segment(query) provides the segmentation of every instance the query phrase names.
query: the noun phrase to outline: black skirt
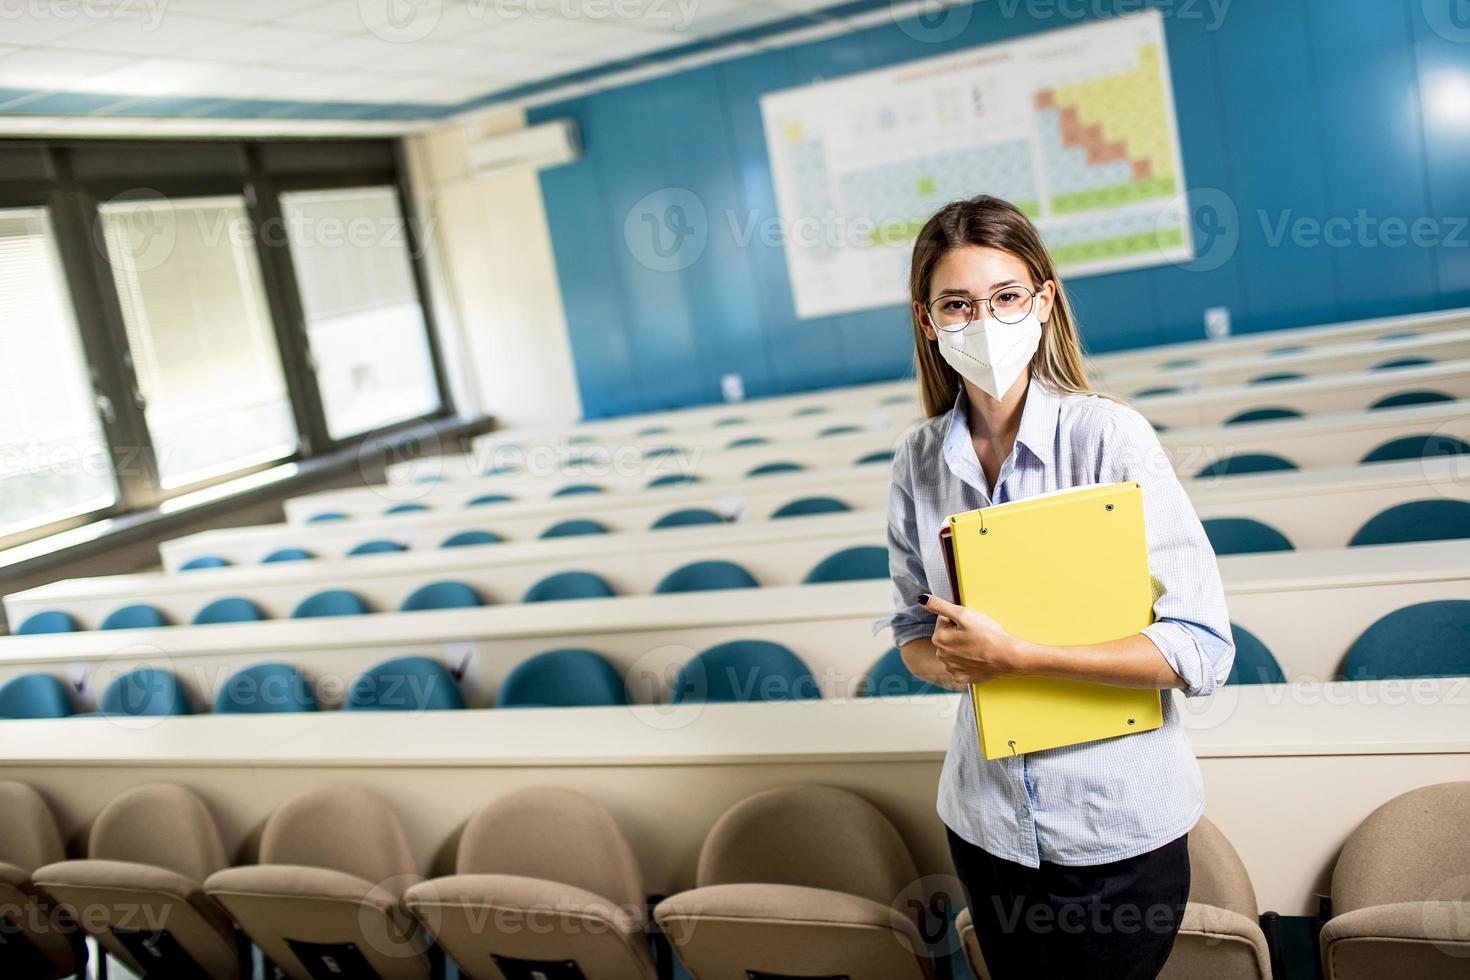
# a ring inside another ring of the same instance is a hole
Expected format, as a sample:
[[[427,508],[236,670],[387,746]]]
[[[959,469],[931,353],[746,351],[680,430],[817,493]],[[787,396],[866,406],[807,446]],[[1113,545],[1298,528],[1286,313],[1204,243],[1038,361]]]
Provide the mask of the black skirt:
[[[1171,951],[1189,893],[1191,875],[1186,835],[1145,853],[1129,858],[1095,866],[1066,866],[1044,861],[1035,869],[994,856],[948,831],[949,844],[958,878],[963,885],[983,957],[992,980],[1031,980],[1035,978],[1086,978],[1090,980],[1152,980],[1160,973]]]

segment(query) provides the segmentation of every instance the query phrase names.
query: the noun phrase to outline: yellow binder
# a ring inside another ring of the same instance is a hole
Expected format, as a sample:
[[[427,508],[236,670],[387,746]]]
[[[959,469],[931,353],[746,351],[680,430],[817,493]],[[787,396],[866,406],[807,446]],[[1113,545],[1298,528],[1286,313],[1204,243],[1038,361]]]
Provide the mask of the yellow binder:
[[[1140,483],[1127,482],[1074,488],[954,515],[940,532],[957,603],[987,613],[1012,635],[1050,645],[1080,645],[1111,641],[1135,634],[1154,620]],[[1160,691],[1132,689],[1039,676],[1019,676],[971,686],[981,748],[987,760],[1159,728],[1163,721]]]

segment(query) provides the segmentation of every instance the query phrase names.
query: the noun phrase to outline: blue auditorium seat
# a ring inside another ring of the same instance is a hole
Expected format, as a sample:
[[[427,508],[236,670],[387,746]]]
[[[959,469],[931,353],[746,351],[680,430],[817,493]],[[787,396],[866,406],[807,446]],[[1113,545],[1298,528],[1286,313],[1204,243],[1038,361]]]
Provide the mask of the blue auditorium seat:
[[[1444,599],[1418,603],[1390,612],[1373,623],[1350,647],[1344,661],[1342,676],[1347,680],[1460,676],[1470,675],[1470,599]]]
[[[1429,404],[1449,402],[1457,400],[1452,396],[1441,392],[1429,390],[1411,390],[1386,396],[1368,406],[1370,410],[1375,410],[1425,404]]]
[[[410,502],[408,503],[402,503],[391,506],[384,511],[384,515],[388,516],[409,513],[425,512],[429,510],[428,506],[422,503]]]
[[[167,621],[161,611],[151,605],[143,604],[132,604],[116,610],[104,618],[98,628],[102,630],[110,630],[152,628],[167,626]]]
[[[13,678],[0,686],[0,719],[43,719],[68,717],[74,713],[69,693],[65,684],[50,674],[25,674]]]
[[[670,427],[663,425],[656,425],[643,428],[635,433],[635,438],[645,438],[660,435],[665,435],[671,432]]]
[[[521,600],[526,603],[613,597],[615,593],[611,586],[601,577],[593,573],[582,571],[566,571],[551,575],[534,584]]]
[[[217,556],[199,556],[188,561],[179,566],[179,571],[198,570],[203,569],[227,567],[231,564],[228,560]]]
[[[344,710],[378,710],[401,711],[451,710],[464,709],[464,701],[453,676],[442,663],[425,657],[409,656],[387,661],[374,666],[354,680],[343,706]]]
[[[863,431],[861,427],[854,425],[839,425],[826,428],[817,433],[819,438],[845,435],[859,433]]]
[[[713,427],[726,427],[735,425],[746,424],[747,420],[742,417],[727,417],[716,421]]]
[[[1365,463],[1426,458],[1470,453],[1470,445],[1455,437],[1432,434],[1401,437],[1380,445],[1364,457],[1360,462]]]
[[[405,612],[479,607],[485,605],[483,598],[472,586],[460,581],[447,580],[427,584],[417,589],[404,600],[400,607],[400,611]]]
[[[515,499],[508,495],[497,493],[490,493],[477,496],[468,501],[466,507],[472,507],[511,502]]]
[[[1160,386],[1148,388],[1135,392],[1133,398],[1143,398],[1178,394],[1183,390],[1174,386]]]
[[[833,554],[819,562],[804,579],[804,584],[813,584],[887,578],[889,574],[888,551],[882,546],[853,546]]]
[[[491,544],[499,543],[502,539],[494,533],[486,530],[468,530],[455,533],[440,544],[440,548],[450,548]]]
[[[1183,358],[1169,361],[1162,364],[1161,368],[1165,370],[1175,370],[1196,367],[1200,366],[1201,361],[1191,358]]]
[[[1268,472],[1296,470],[1298,467],[1293,463],[1277,455],[1265,453],[1244,453],[1223,458],[1204,467],[1196,474],[1197,478],[1223,477]]]
[[[135,716],[179,716],[193,714],[177,677],[165,670],[148,667],[139,667],[115,679],[104,691],[98,703],[98,713],[104,715]]]
[[[699,478],[691,474],[668,474],[655,478],[647,483],[647,488],[654,488],[685,485],[693,484],[699,482]]]
[[[1289,345],[1270,349],[1265,352],[1265,356],[1270,357],[1274,357],[1302,353],[1306,352],[1310,348],[1299,345]]]
[[[849,512],[851,508],[843,502],[832,497],[819,496],[799,498],[783,505],[771,514],[772,519],[845,512]]]
[[[267,618],[263,611],[252,601],[243,597],[234,596],[217,599],[204,606],[193,618],[192,625],[200,625],[261,621]]]
[[[1293,372],[1279,372],[1262,375],[1251,379],[1246,382],[1249,385],[1258,385],[1301,380],[1305,378],[1304,374]]]
[[[518,467],[510,465],[501,465],[488,468],[479,472],[478,476],[487,477],[510,475],[518,472]]]
[[[1358,530],[1350,541],[1348,546],[1355,546],[1445,540],[1470,538],[1470,502],[1458,499],[1434,498],[1404,502],[1388,508],[1371,518]]]
[[[349,519],[348,515],[340,512],[322,512],[308,518],[306,522],[310,524],[344,521]]]
[[[746,473],[746,477],[753,477],[776,474],[802,471],[804,467],[797,463],[786,461],[777,461],[756,466]]]
[[[1303,417],[1301,413],[1293,409],[1281,407],[1268,407],[1244,411],[1233,416],[1226,420],[1225,425],[1241,424],[1264,421],[1288,419],[1299,419]]]
[[[1284,534],[1269,525],[1251,518],[1222,517],[1205,519],[1201,522],[1216,555],[1229,555],[1293,550],[1293,546]]]
[[[362,598],[353,592],[341,589],[329,589],[312,595],[303,600],[291,613],[292,619],[362,615],[369,613],[369,608]]]
[[[1432,365],[1436,363],[1433,359],[1422,357],[1406,357],[1387,360],[1374,366],[1369,370],[1378,371]]]
[[[1253,633],[1232,622],[1231,631],[1235,647],[1235,655],[1231,671],[1227,679],[1227,685],[1285,683],[1285,676],[1277,660],[1265,645]]]
[[[417,476],[412,482],[420,485],[428,485],[437,484],[444,481],[445,477],[441,474],[433,473],[428,473]]]
[[[605,492],[604,487],[593,484],[571,484],[558,489],[550,495],[554,497],[562,497],[589,494],[596,494]]]
[[[769,444],[770,440],[764,437],[754,436],[747,436],[732,441],[725,447],[728,449],[734,449],[753,446]]]
[[[786,647],[773,642],[753,640],[735,640],[709,649],[690,660],[680,669],[670,693],[670,702],[675,704],[689,702],[738,702],[818,699],[820,695],[815,680],[806,664]]]
[[[281,663],[262,663],[245,668],[232,675],[225,683],[216,698],[213,710],[218,714],[295,713],[318,711],[318,705],[314,692],[304,675],[295,667]]]
[[[660,581],[653,592],[657,594],[749,588],[757,588],[760,584],[749,571],[737,564],[721,560],[705,560],[687,564],[671,572]]]
[[[870,697],[928,695],[949,693],[944,689],[921,679],[912,674],[903,661],[900,649],[896,645],[876,661],[865,678],[859,692],[859,696]]]
[[[648,450],[642,453],[643,459],[652,459],[676,455],[684,451],[678,447],[670,446],[660,446]]]
[[[48,610],[31,615],[16,628],[15,635],[33,635],[76,632],[80,628],[73,616],[61,611]]]
[[[626,705],[628,701],[624,679],[602,655],[583,649],[558,649],[535,655],[514,667],[501,685],[497,701],[497,708],[546,707],[584,707]]]
[[[891,463],[893,456],[893,452],[889,450],[880,450],[865,455],[856,460],[855,465],[864,465],[880,463]]]
[[[314,555],[305,549],[294,547],[286,547],[272,552],[262,559],[262,563],[268,563],[310,560],[314,559]]]
[[[603,534],[608,532],[607,527],[600,523],[589,519],[570,519],[556,524],[549,528],[541,534],[540,538],[545,539],[593,534]]]
[[[651,525],[652,529],[672,528],[702,525],[716,525],[724,523],[724,519],[716,512],[702,508],[690,508],[673,511],[660,517]]]
[[[406,547],[399,542],[385,539],[373,539],[356,545],[347,552],[347,556],[358,556],[406,551]]]

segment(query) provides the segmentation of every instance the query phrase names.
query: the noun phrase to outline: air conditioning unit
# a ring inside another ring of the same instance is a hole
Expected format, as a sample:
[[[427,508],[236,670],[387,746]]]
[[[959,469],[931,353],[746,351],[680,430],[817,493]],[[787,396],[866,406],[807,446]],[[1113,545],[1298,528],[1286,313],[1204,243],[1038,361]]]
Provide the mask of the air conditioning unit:
[[[558,119],[516,131],[492,136],[471,145],[468,152],[471,170],[477,174],[489,174],[517,168],[541,169],[573,161],[579,157],[581,148],[579,134],[575,121],[570,119]]]

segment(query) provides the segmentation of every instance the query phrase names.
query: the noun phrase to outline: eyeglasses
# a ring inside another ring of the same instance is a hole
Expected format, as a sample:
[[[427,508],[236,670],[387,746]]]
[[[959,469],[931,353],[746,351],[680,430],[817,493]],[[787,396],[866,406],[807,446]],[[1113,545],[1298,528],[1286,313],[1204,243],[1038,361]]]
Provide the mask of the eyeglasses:
[[[991,317],[1003,324],[1014,324],[1024,320],[1034,307],[1035,291],[1017,284],[999,288],[987,298],[976,300],[961,295],[945,295],[931,302],[927,308],[931,323],[938,329],[948,332],[956,332],[964,329],[978,317],[981,308],[986,309]]]

